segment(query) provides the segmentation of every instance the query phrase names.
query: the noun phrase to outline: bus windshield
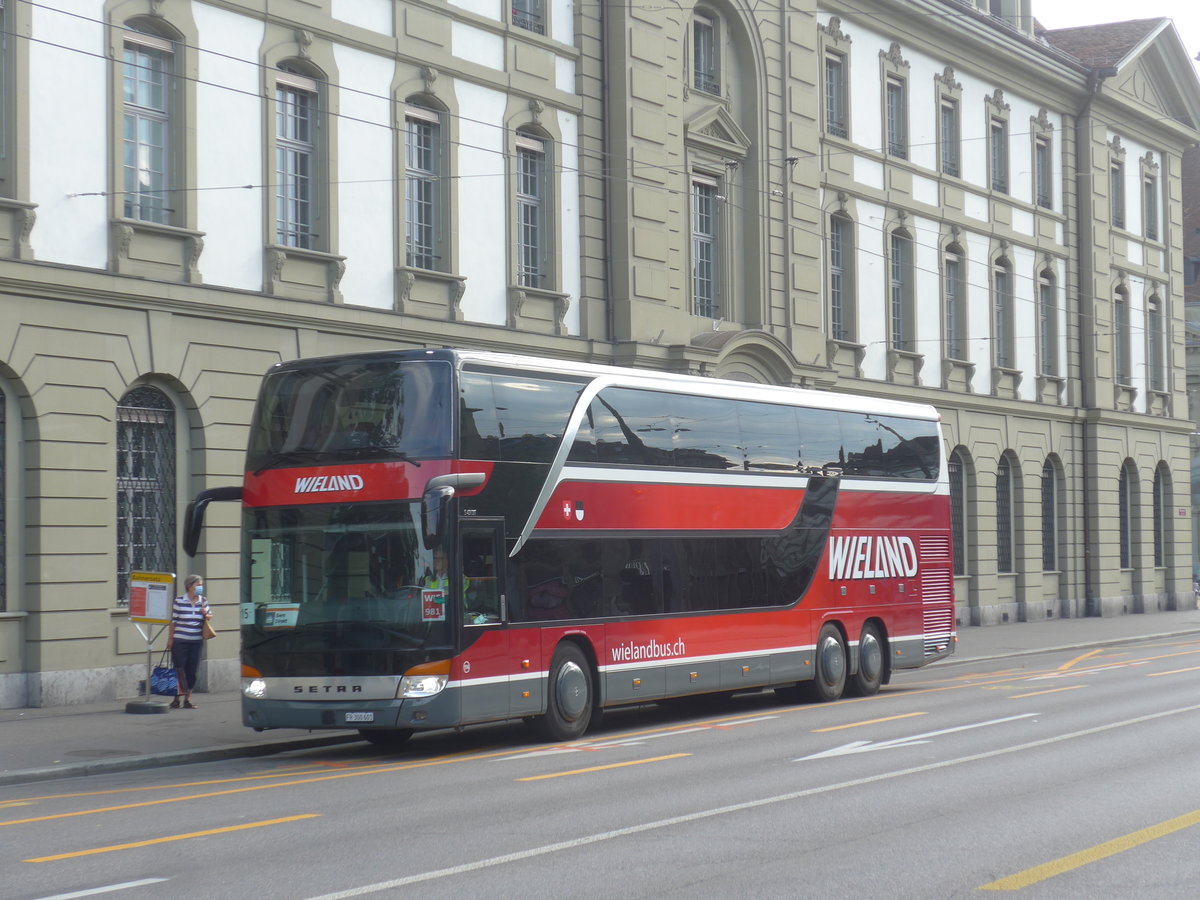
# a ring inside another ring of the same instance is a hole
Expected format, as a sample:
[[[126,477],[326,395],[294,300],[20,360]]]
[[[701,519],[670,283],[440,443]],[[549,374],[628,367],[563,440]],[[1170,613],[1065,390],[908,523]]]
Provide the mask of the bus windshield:
[[[252,427],[247,463],[249,472],[280,465],[324,464],[334,459],[406,459],[445,458],[451,453],[451,367],[447,361],[386,359],[368,362],[331,359],[282,368],[266,374]]]
[[[241,612],[243,661],[265,675],[382,675],[402,672],[416,651],[451,647],[453,614],[449,601],[449,583],[436,579],[434,555],[420,541],[420,504],[404,501],[247,509],[243,529],[245,566]]]

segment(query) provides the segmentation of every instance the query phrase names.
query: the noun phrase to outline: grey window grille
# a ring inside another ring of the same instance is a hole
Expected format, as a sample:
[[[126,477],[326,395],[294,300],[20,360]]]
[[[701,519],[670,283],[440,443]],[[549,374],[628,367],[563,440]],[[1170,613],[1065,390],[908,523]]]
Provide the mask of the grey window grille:
[[[1115,162],[1111,166],[1110,172],[1111,212],[1112,226],[1116,228],[1125,228],[1125,198],[1124,167],[1123,163]]]
[[[1057,478],[1053,464],[1047,459],[1043,465],[1041,485],[1043,571],[1048,572],[1057,571],[1058,565]]]
[[[142,386],[128,392],[117,407],[117,557],[118,605],[127,605],[130,571],[175,572],[176,532],[176,438],[174,405],[162,392],[150,386]]]
[[[1014,571],[1013,560],[1014,537],[1013,532],[1014,521],[1013,516],[1013,476],[1011,464],[1007,458],[1001,457],[997,471],[996,488],[997,514],[996,518],[997,536],[996,544],[997,556],[997,571],[1001,573],[1010,573]]]
[[[994,307],[993,326],[993,335],[995,363],[1000,368],[1012,368],[1015,362],[1014,357],[1012,293],[1012,282],[1011,273],[1007,267],[998,264],[993,273],[993,303]]]
[[[953,254],[945,257],[944,283],[945,305],[945,356],[950,359],[960,360],[965,358],[966,351],[962,341],[964,321],[963,323],[965,298],[963,288],[962,265],[960,256]]]
[[[1158,240],[1158,191],[1157,178],[1153,176],[1146,176],[1143,181],[1143,205],[1144,235],[1149,239]]]
[[[911,242],[907,236],[899,232],[893,232],[890,239],[890,303],[891,347],[900,350],[912,350],[912,253]]]
[[[1035,178],[1036,202],[1038,206],[1045,208],[1053,208],[1053,191],[1051,146],[1049,140],[1044,138],[1039,138],[1035,145]]]
[[[1039,279],[1038,307],[1039,329],[1038,347],[1042,374],[1058,375],[1058,332],[1055,282],[1051,276],[1044,274]]]
[[[907,159],[906,83],[897,79],[888,79],[886,86],[887,142],[889,155],[903,159]]]
[[[943,100],[941,107],[941,125],[940,142],[942,171],[946,174],[958,177],[960,172],[959,150],[960,146],[959,127],[959,108],[957,102],[950,100]]]
[[[1153,486],[1153,516],[1154,566],[1159,567],[1165,566],[1165,548],[1169,525],[1166,517],[1166,513],[1169,505],[1167,480],[1161,468],[1155,471]]]
[[[1008,193],[1008,132],[1007,121],[996,119],[991,122],[990,138],[991,186],[994,191]]]

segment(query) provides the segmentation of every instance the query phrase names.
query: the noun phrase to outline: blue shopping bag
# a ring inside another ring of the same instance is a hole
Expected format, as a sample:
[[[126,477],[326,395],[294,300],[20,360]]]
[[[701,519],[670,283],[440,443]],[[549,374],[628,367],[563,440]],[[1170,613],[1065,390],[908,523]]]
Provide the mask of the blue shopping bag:
[[[173,666],[167,665],[169,661],[168,652],[164,650],[159,660],[159,664],[154,666],[151,674],[150,689],[153,694],[173,696],[177,694],[178,683],[176,670]]]

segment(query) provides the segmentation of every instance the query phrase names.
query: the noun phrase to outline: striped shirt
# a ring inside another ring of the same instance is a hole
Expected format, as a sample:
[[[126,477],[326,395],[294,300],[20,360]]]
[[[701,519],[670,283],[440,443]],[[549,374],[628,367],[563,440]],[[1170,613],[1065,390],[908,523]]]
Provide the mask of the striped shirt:
[[[172,621],[174,625],[174,640],[188,642],[199,642],[203,641],[202,632],[202,626],[205,615],[210,612],[207,602],[202,599],[194,605],[185,593],[174,600],[172,612]]]

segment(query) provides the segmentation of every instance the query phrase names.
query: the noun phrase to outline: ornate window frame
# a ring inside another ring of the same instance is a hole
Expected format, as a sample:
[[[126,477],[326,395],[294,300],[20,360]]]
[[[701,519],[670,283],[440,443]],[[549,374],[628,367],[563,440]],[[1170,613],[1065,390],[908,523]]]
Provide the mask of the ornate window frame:
[[[822,63],[822,99],[821,108],[823,133],[829,136],[846,140],[851,139],[851,37],[842,31],[840,16],[831,16],[827,25],[818,26],[818,40]],[[831,66],[838,74],[836,83],[831,80]],[[835,114],[833,106],[839,107]]]
[[[1054,173],[1054,124],[1049,118],[1048,111],[1043,106],[1037,116],[1030,118],[1030,138],[1031,142],[1032,202],[1035,207],[1051,210],[1055,209],[1056,195]]]
[[[882,154],[906,161],[910,156],[909,92],[910,65],[903,57],[900,42],[892,42],[888,50],[879,52],[881,85],[883,137]]]
[[[937,126],[937,146],[939,171],[944,175],[958,178],[962,176],[962,85],[957,81],[952,67],[947,66],[940,75],[934,75],[935,95],[938,105]]]
[[[991,94],[986,96],[984,105],[986,117],[988,184],[990,191],[1009,195],[1011,189],[1010,106],[1004,99],[1003,89],[998,88]]]

